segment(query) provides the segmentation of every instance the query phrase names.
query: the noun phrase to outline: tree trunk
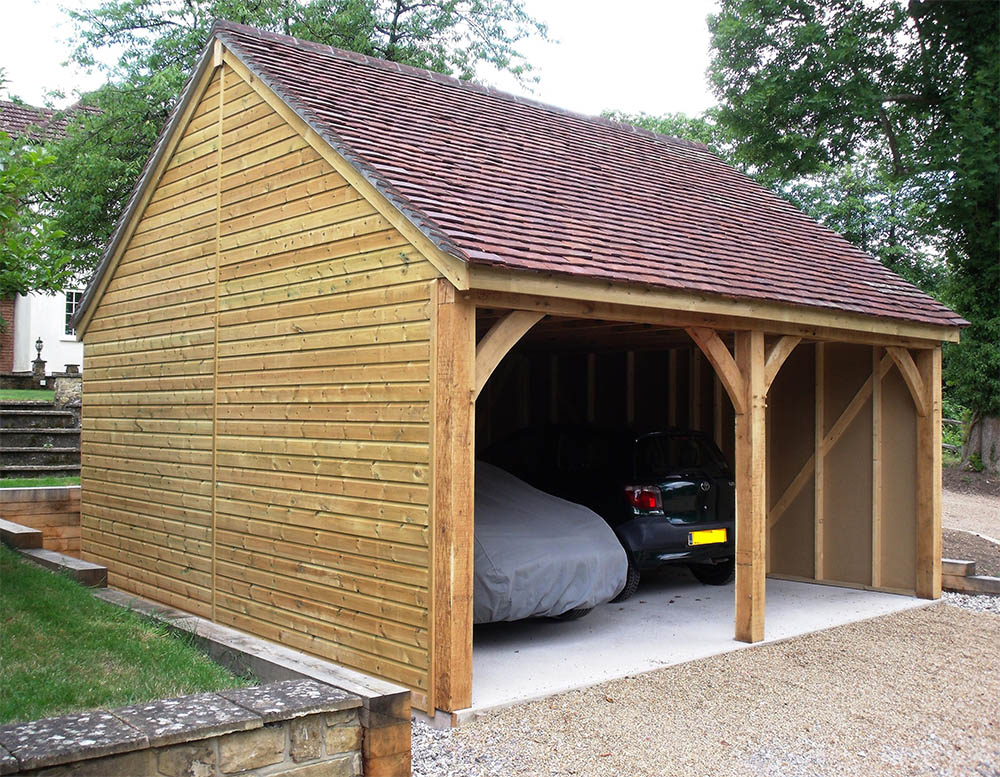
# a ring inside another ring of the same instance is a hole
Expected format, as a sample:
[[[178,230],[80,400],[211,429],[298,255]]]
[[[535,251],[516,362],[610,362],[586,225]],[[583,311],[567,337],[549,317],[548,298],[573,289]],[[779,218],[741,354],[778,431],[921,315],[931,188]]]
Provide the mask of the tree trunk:
[[[976,416],[971,423],[962,452],[962,466],[966,467],[971,465],[976,458],[984,471],[994,474],[1000,474],[1000,417],[994,416]]]

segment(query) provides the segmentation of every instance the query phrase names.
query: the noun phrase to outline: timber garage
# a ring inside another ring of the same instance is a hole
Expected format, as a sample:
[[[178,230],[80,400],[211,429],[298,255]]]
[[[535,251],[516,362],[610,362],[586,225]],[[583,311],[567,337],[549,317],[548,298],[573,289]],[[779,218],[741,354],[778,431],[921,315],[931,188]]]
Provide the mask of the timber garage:
[[[940,594],[940,349],[966,322],[857,249],[722,163],[700,145],[566,112],[442,76],[224,22],[219,24],[126,210],[75,321],[85,343],[81,552],[109,568],[109,584],[410,687],[420,710],[468,708],[472,691],[473,488],[477,448],[522,425],[570,421],[698,427],[717,441],[732,463],[737,497],[734,637],[750,643],[764,638],[767,574],[937,598]]]

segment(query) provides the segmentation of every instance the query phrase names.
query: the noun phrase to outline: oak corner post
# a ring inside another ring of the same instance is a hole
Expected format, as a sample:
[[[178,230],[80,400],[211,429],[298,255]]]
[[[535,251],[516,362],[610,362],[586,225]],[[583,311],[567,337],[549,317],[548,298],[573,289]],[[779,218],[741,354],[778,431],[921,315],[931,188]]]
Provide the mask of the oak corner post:
[[[735,639],[746,642],[758,642],[764,639],[766,563],[765,558],[766,526],[766,465],[765,410],[766,388],[764,334],[760,331],[735,333],[735,350],[736,362],[743,377],[743,411],[736,414],[735,475],[736,479],[736,592]]]
[[[433,299],[432,370],[432,514],[431,518],[432,570],[431,579],[432,705],[440,709],[454,711],[471,706],[472,680],[473,517],[475,359],[475,306],[455,296],[455,288],[446,280],[435,282]]]
[[[938,599],[941,595],[941,562],[942,550],[941,501],[942,479],[941,466],[941,418],[942,410],[941,347],[918,351],[916,364],[922,384],[925,413],[917,415],[917,540],[916,593],[919,598]]]

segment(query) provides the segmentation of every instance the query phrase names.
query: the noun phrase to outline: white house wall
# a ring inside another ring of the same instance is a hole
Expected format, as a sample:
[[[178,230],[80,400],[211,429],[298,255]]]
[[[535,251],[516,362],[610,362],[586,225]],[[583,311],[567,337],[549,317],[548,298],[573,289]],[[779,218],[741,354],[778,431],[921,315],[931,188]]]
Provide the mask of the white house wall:
[[[52,295],[33,293],[28,295],[18,295],[15,300],[14,323],[14,361],[13,368],[15,372],[26,372],[32,369],[31,363],[36,357],[35,343],[39,337],[43,342],[42,358],[46,361],[46,372],[51,373],[64,371],[67,364],[83,365],[83,344],[74,336],[65,334],[65,314],[66,296],[63,292]]]

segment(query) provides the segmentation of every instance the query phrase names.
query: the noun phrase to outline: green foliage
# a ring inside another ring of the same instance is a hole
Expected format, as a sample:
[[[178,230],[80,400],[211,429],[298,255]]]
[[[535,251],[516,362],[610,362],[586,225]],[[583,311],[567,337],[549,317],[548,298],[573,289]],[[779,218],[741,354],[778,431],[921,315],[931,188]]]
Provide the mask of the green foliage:
[[[107,69],[109,82],[84,100],[101,111],[78,114],[65,141],[58,143],[46,185],[51,200],[59,202],[58,223],[65,234],[59,245],[78,265],[93,267],[109,238],[161,130],[199,56],[215,19],[224,19],[470,79],[481,62],[529,79],[532,67],[518,51],[518,44],[530,35],[546,36],[546,27],[528,15],[519,0],[297,0],[108,0],[92,9],[70,12],[77,29],[74,59],[83,66],[94,66],[108,49],[121,51],[117,61]]]
[[[33,401],[43,401],[50,402],[54,400],[54,390],[32,389],[0,389],[0,400]]]
[[[7,488],[28,488],[45,487],[76,486],[80,485],[80,477],[40,477],[38,478],[0,478],[0,489]]]
[[[636,126],[659,134],[702,143],[719,156],[728,157],[730,152],[727,143],[728,138],[716,121],[713,111],[709,111],[701,116],[692,116],[679,112],[665,114],[661,116],[652,116],[644,113],[633,114],[617,111],[606,111],[601,115],[611,120]]]
[[[247,681],[233,676],[185,640],[175,636],[164,626],[152,624],[131,612],[102,601],[68,577],[43,570],[20,559],[15,553],[0,545],[0,664],[3,668],[3,689],[0,695],[0,723],[22,721],[87,709],[112,707],[202,691],[212,691],[247,685]]]
[[[947,274],[941,238],[928,229],[931,209],[924,198],[921,188],[912,186],[909,181],[896,179],[876,160],[860,155],[835,167],[825,163],[815,174],[794,179],[782,185],[780,193],[795,205],[821,223],[837,232],[914,284],[931,293],[938,293]]]
[[[718,123],[731,139],[733,160],[927,290],[940,295],[972,323],[959,346],[945,349],[946,390],[977,414],[1000,415],[1000,310],[998,117],[1000,113],[1000,15],[993,0],[882,2],[859,0],[722,0],[719,13],[709,19],[714,54],[711,76],[719,100]],[[946,267],[933,258],[944,254]]]
[[[54,244],[63,235],[38,198],[38,191],[45,171],[55,159],[44,147],[13,138],[0,131],[0,298],[32,291],[58,291],[73,274],[67,258]]]

